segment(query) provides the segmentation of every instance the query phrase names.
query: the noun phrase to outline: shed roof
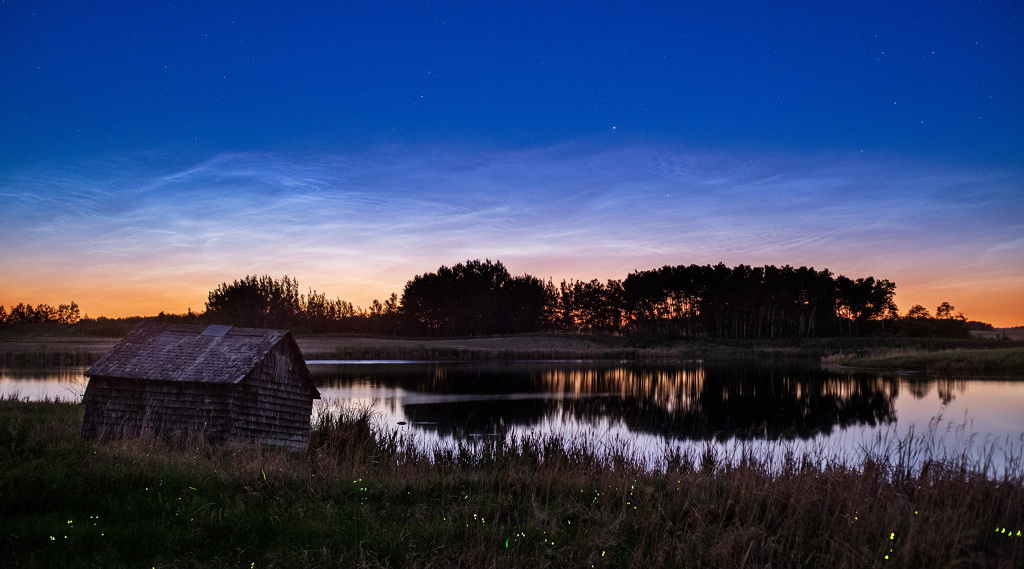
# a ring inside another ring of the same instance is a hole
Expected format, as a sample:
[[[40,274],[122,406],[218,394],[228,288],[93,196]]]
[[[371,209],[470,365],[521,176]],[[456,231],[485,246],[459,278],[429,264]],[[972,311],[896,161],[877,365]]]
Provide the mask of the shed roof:
[[[296,354],[301,354],[287,330],[244,328],[214,325],[210,326],[156,323],[148,322],[137,325],[123,341],[104,354],[84,375],[91,376],[103,376],[149,380],[220,383],[238,383],[280,342],[285,339],[293,345]],[[315,394],[311,377],[300,355],[301,373]]]

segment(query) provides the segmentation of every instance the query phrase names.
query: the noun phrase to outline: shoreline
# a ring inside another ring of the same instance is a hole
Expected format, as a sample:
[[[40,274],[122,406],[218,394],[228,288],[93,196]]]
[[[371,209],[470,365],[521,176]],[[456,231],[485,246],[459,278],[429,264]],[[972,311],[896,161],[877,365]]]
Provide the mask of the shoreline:
[[[956,566],[1013,567],[1024,558],[1024,486],[1019,468],[996,481],[973,473],[973,463],[939,456],[921,468],[906,468],[902,456],[866,455],[859,464],[830,461],[827,455],[786,457],[778,467],[756,456],[725,456],[711,450],[667,456],[663,468],[648,471],[625,447],[603,459],[596,449],[571,438],[543,437],[508,443],[468,442],[418,450],[359,410],[314,424],[308,449],[291,452],[233,444],[214,447],[195,437],[171,443],[147,438],[87,442],[80,437],[82,406],[77,404],[4,402],[0,400],[0,433],[7,433],[0,455],[6,471],[0,482],[0,536],[10,547],[0,549],[0,565],[32,567],[76,566],[233,567],[538,567],[542,566],[649,567],[688,565],[713,568],[814,566],[834,568]],[[901,453],[913,457],[916,446]]]
[[[782,358],[818,359],[823,363],[891,370],[926,370],[940,372],[989,372],[1024,374],[1024,342],[974,338],[959,339],[870,337],[852,338],[711,339],[705,338],[664,340],[621,336],[545,334],[460,338],[407,338],[329,335],[307,335],[299,333],[296,341],[306,360],[406,360],[433,361],[585,360],[674,361],[698,359],[745,358],[763,359]],[[0,366],[62,365],[89,365],[119,342],[121,338],[102,338],[60,334],[0,334]]]

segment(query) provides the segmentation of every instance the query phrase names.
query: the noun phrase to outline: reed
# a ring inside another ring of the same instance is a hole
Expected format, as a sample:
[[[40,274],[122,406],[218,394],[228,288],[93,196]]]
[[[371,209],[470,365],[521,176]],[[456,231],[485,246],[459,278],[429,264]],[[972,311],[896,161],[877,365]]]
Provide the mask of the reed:
[[[0,367],[44,367],[90,365],[100,358],[101,353],[91,352],[77,352],[55,351],[40,349],[36,351],[10,352],[0,352]]]
[[[421,445],[399,428],[383,426],[370,408],[319,408],[307,451],[291,452],[234,444],[210,446],[200,436],[170,442],[147,438],[84,442],[78,435],[82,407],[71,403],[27,403],[10,397],[0,403],[0,565],[22,567],[710,567],[1020,567],[1024,558],[1024,472],[1018,455],[1001,474],[993,476],[970,454],[944,456],[924,437],[879,441],[855,463],[824,450],[800,455],[781,445],[765,452],[741,445],[726,451],[715,445],[667,450],[662,460],[648,462],[624,440],[601,444],[580,437],[528,434],[512,437]]]
[[[330,351],[312,351],[304,353],[309,360],[413,360],[417,361],[550,360],[670,360],[702,358],[745,357],[801,357],[820,354],[817,348],[802,348],[790,346],[760,345],[748,343],[734,345],[701,341],[685,341],[663,346],[643,346],[613,345],[585,348],[561,349],[486,349],[428,345],[424,344],[409,346],[346,346]]]
[[[864,368],[898,370],[918,370],[951,374],[1002,374],[1024,375],[1024,347],[981,349],[958,349],[930,351],[907,349],[883,349],[863,354],[836,354],[822,358],[822,363]]]
[[[483,349],[442,346],[416,345],[412,346],[345,346],[332,351],[309,352],[304,355],[310,360],[403,360],[426,361],[474,361],[497,360],[501,361],[524,360],[602,360],[675,358],[688,352],[676,349],[604,348],[569,349]]]
[[[792,357],[836,358],[864,357],[893,350],[929,352],[940,350],[960,350],[966,352],[986,352],[1001,347],[1006,343],[970,339],[869,337],[865,338],[789,338],[763,339],[657,338],[625,336],[590,336],[582,337],[592,345],[578,348],[516,348],[512,341],[509,348],[487,349],[439,345],[430,340],[414,344],[394,344],[383,341],[379,344],[340,345],[334,349],[325,349],[330,343],[330,337],[324,337],[317,345],[318,349],[305,350],[306,359],[317,360],[545,360],[672,360],[702,358],[769,358]]]

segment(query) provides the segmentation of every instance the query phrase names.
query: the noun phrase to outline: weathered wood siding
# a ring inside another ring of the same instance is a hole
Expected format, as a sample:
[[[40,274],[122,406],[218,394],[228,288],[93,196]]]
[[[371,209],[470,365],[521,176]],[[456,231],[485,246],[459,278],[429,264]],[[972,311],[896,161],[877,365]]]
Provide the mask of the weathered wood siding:
[[[90,379],[89,387],[83,399],[84,407],[83,434],[86,438],[135,436],[145,433],[163,437],[177,437],[200,432],[212,442],[223,442],[230,434],[231,416],[230,393],[232,385],[217,385],[182,382],[158,382],[98,376]]]
[[[313,398],[309,388],[299,374],[296,363],[301,360],[301,354],[292,354],[288,342],[280,342],[253,370],[236,388],[231,401],[232,437],[277,446],[292,448],[304,448],[308,442]]]
[[[312,403],[319,395],[294,339],[286,330],[251,329],[217,325],[201,326],[142,323],[120,343],[109,351],[87,371],[90,381],[84,397],[83,435],[89,438],[131,436],[147,433],[165,437],[200,434],[215,443],[233,439],[298,449],[308,444]]]

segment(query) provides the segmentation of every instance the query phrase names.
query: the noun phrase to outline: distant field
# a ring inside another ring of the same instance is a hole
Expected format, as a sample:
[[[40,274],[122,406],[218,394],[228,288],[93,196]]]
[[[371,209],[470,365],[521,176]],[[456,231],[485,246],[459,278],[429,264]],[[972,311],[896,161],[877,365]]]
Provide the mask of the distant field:
[[[845,359],[878,355],[893,350],[911,351],[964,350],[973,351],[981,348],[1010,347],[1014,345],[996,341],[1001,331],[976,333],[976,339],[869,337],[861,338],[685,339],[599,335],[540,334],[519,336],[434,339],[348,336],[340,335],[300,335],[295,339],[306,358],[312,360],[338,359],[345,360],[402,359],[409,360],[615,359],[642,360],[741,357],[819,357],[840,356]],[[0,332],[0,365],[89,365],[118,342],[119,338],[83,336],[71,330],[40,328],[28,332],[8,330]],[[1013,329],[1008,335],[1019,347],[1024,340],[1024,331]]]
[[[487,359],[530,358],[547,359],[613,357],[629,357],[637,354],[628,348],[609,346],[580,337],[537,336],[449,339],[410,339],[328,336],[297,337],[297,343],[307,359]],[[0,338],[0,363],[66,363],[89,364],[120,341],[116,338],[64,337],[57,336],[35,337],[8,337]]]
[[[0,364],[18,363],[23,364],[90,364],[117,343],[120,339],[106,338],[88,338],[78,337],[10,338],[0,338]]]
[[[1010,328],[1006,329],[998,329],[990,331],[972,331],[971,333],[974,337],[988,339],[994,339],[1007,338],[1013,341],[1024,341],[1024,328]]]
[[[541,350],[600,350],[606,347],[596,342],[580,338],[540,336],[446,339],[414,339],[326,336],[298,337],[297,343],[304,353],[327,353],[342,349],[390,348],[405,349],[420,347],[449,348],[471,350],[514,350],[518,351]],[[19,354],[43,352],[88,353],[102,354],[121,340],[116,338],[50,337],[40,338],[0,338],[0,352]]]
[[[623,355],[620,349],[607,346],[585,338],[550,336],[529,336],[441,339],[414,339],[322,336],[318,337],[301,337],[296,340],[306,359],[531,359],[594,358],[609,355]]]
[[[42,339],[29,338],[23,339],[6,339],[0,340],[0,351],[10,353],[31,353],[49,351],[70,353],[81,352],[102,354],[121,340],[114,338],[53,337]]]
[[[355,337],[304,337],[296,340],[304,353],[327,352],[348,348],[414,348],[419,346],[473,350],[512,350],[519,351],[542,350],[600,350],[606,347],[588,339],[553,336],[523,336],[517,337],[468,338],[456,339],[410,339]]]
[[[861,357],[850,355],[839,354],[823,358],[823,363],[837,364],[845,366],[875,369],[898,370],[917,370],[946,373],[1003,374],[1024,375],[1024,347],[992,349],[961,349],[930,351],[893,349],[883,350]]]

